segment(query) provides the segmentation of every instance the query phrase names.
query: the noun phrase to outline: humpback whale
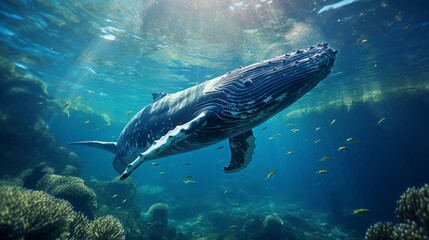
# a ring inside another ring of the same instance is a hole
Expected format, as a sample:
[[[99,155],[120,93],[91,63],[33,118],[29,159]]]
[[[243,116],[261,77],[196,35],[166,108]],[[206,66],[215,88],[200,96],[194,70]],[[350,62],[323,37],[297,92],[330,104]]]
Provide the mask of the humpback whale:
[[[237,69],[223,75],[181,91],[172,94],[160,93],[153,94],[154,102],[141,109],[125,126],[116,142],[87,141],[73,142],[69,144],[93,146],[111,152],[115,154],[113,165],[117,173],[122,173],[120,179],[124,181],[142,162],[191,151],[215,144],[228,138],[231,155],[230,163],[224,167],[224,172],[231,173],[244,169],[250,163],[255,147],[255,138],[252,129],[287,107],[313,88],[330,73],[334,63],[337,51],[330,48],[327,43],[323,43]]]

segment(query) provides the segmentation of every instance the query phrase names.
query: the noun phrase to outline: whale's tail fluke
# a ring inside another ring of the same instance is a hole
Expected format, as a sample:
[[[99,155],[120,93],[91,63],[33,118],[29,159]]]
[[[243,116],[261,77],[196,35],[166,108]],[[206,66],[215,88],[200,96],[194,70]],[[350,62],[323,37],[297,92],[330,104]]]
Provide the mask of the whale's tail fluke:
[[[110,142],[92,141],[81,141],[77,142],[72,142],[68,144],[73,145],[83,145],[92,147],[107,151],[115,154],[116,152],[116,142]]]

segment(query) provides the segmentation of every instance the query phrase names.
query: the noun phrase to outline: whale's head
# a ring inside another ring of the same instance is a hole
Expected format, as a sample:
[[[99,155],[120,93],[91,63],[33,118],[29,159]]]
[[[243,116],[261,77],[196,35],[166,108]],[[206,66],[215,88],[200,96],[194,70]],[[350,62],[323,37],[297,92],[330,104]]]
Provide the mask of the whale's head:
[[[222,107],[222,115],[227,118],[236,118],[247,119],[258,116],[265,117],[262,121],[287,107],[313,88],[322,80],[327,77],[333,67],[337,51],[329,48],[327,43],[323,43],[300,50],[271,59],[240,68],[222,76],[216,87],[216,90],[222,92],[227,100],[227,104]]]

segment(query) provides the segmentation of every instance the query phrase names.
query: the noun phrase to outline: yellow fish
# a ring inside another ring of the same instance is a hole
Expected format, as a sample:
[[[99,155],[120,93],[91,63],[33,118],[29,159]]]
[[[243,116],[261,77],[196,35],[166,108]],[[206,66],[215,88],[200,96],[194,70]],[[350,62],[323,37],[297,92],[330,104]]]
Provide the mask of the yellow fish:
[[[267,180],[273,177],[277,172],[277,170],[274,170],[270,171],[267,175],[267,177],[263,180]]]
[[[291,155],[296,153],[294,152],[291,151],[287,152],[287,155]]]
[[[327,161],[333,159],[329,156],[325,156],[320,159],[318,160],[321,161]]]
[[[341,151],[345,151],[347,148],[345,146],[341,146],[336,150]]]
[[[121,202],[124,203],[128,200],[126,199],[125,199]]]
[[[321,169],[323,170],[319,170],[315,173],[320,174],[327,174],[328,172],[328,170],[327,170]]]
[[[195,184],[196,182],[196,181],[189,179],[190,180],[185,180],[184,183],[187,184]]]
[[[119,195],[117,194],[115,194],[111,197],[114,198],[115,198]]]
[[[370,210],[365,208],[360,208],[362,209],[354,209],[353,211],[353,215],[361,215],[369,213]]]
[[[376,125],[379,125],[383,123],[386,119],[385,117],[384,117],[380,119]]]
[[[132,112],[133,111],[129,111],[124,114],[127,116],[129,116]]]
[[[90,123],[90,121],[88,120],[86,121],[82,124],[86,125]]]
[[[332,125],[336,123],[336,119],[333,119],[330,124]]]
[[[315,128],[315,131],[319,131],[321,128],[322,127],[319,127]]]
[[[317,139],[314,143],[316,144],[322,141],[320,140],[322,139]]]

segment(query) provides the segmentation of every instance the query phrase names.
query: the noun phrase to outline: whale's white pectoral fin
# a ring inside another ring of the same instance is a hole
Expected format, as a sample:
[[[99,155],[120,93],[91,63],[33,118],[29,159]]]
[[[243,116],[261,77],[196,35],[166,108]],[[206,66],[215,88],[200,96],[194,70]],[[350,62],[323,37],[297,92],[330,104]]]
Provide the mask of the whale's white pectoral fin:
[[[236,136],[229,139],[230,150],[231,152],[231,158],[230,162],[228,166],[224,167],[224,172],[229,173],[236,172],[245,168],[249,164],[251,160],[256,146],[255,143],[255,138],[251,129],[248,131]]]
[[[164,151],[164,150],[185,138],[207,122],[205,121],[206,117],[206,113],[202,111],[198,116],[186,123],[181,125],[177,126],[159,139],[154,142],[151,147],[150,147],[144,152],[139,154],[139,156],[131,163],[130,163],[122,174],[120,178],[122,180],[126,179],[135,169],[147,159],[151,159],[158,154]]]

